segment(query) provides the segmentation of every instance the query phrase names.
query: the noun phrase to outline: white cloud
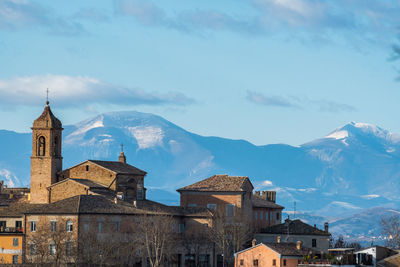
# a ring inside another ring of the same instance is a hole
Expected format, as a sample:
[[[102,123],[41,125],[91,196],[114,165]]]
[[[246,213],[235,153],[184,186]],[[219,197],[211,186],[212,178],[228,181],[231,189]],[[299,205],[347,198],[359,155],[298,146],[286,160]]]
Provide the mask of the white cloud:
[[[376,194],[375,194],[372,194],[368,195],[364,195],[360,197],[366,199],[371,199],[378,198],[381,196]]]
[[[171,92],[164,94],[160,94],[156,92],[148,92],[138,88],[128,88],[106,82],[87,76],[77,76],[55,75],[49,74],[41,76],[32,76],[18,77],[0,80],[0,103],[4,105],[35,105],[44,103],[45,90],[49,87],[51,99],[56,100],[59,106],[78,106],[87,105],[95,103],[110,104],[135,105],[162,105],[166,104],[179,105],[186,105],[195,101],[179,92]]]

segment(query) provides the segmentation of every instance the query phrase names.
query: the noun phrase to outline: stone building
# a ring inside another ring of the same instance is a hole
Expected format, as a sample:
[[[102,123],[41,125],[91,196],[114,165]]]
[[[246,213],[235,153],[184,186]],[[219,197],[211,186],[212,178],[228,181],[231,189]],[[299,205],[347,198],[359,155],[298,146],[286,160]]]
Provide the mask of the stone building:
[[[214,175],[208,178],[176,190],[180,193],[180,205],[184,207],[202,207],[217,211],[227,216],[233,216],[235,211],[250,217],[254,225],[258,229],[265,227],[275,225],[281,223],[281,214],[284,207],[275,203],[276,197],[276,192],[272,191],[257,191],[253,194],[253,186],[249,178],[245,176]]]
[[[256,245],[255,242],[251,248],[240,251],[235,254],[235,267],[259,266],[266,267],[297,267],[302,260],[303,256],[312,255],[312,250],[303,246],[300,240],[296,244],[292,243],[260,243]]]
[[[263,228],[255,235],[255,239],[259,242],[265,243],[276,242],[278,241],[282,243],[295,243],[300,240],[304,246],[311,248],[316,252],[320,254],[327,254],[328,252],[331,235],[329,231],[327,222],[324,226],[324,230],[318,229],[316,225],[312,226],[305,223],[298,219],[294,220],[286,219],[284,223],[275,225],[268,227]]]

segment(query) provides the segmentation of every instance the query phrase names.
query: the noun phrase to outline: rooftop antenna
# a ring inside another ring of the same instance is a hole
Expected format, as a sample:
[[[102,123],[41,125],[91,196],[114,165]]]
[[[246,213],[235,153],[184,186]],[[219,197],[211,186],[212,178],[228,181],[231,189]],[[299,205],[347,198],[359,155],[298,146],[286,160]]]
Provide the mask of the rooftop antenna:
[[[296,217],[296,201],[294,201],[294,208],[293,219],[297,218]]]
[[[46,105],[49,105],[49,90],[47,87],[46,92]]]

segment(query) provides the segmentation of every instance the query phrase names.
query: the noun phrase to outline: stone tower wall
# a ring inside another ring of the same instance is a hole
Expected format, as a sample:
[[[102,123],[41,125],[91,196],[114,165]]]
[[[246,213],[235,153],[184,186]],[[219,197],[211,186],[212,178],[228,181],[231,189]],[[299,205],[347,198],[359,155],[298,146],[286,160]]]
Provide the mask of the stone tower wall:
[[[61,144],[62,138],[61,129],[43,128],[32,128],[33,131],[32,136],[32,145],[31,168],[31,203],[48,203],[48,192],[47,187],[56,182],[57,182],[57,173],[62,170]],[[44,156],[39,155],[39,139],[42,135],[45,139],[45,147]]]

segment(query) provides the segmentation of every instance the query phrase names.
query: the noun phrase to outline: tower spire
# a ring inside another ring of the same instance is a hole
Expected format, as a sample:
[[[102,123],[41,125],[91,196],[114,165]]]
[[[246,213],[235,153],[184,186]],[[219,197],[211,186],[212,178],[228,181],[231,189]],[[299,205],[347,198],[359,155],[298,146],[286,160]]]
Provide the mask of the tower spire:
[[[46,92],[46,105],[49,105],[49,90],[47,87]]]

